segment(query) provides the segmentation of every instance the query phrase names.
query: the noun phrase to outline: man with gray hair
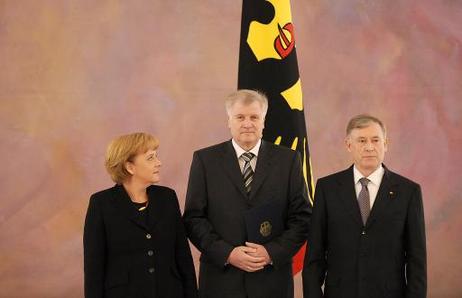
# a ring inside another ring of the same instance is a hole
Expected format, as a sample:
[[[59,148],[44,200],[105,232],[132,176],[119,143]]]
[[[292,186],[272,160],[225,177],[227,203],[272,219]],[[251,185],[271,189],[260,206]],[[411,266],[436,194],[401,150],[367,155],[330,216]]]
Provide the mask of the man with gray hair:
[[[426,270],[426,247],[423,205],[420,186],[414,182],[391,171],[382,164],[388,144],[385,126],[378,118],[363,114],[352,118],[347,125],[345,142],[347,151],[351,154],[353,165],[348,169],[317,180],[311,229],[308,242],[309,250],[305,257],[303,276],[304,298],[326,297],[365,298],[379,297],[408,298],[426,298],[427,277]]]
[[[303,177],[300,155],[295,151],[261,140],[268,103],[264,95],[254,90],[238,90],[230,95],[225,102],[229,127],[232,139],[223,143],[199,150],[194,153],[189,178],[184,217],[188,237],[201,253],[199,279],[199,297],[222,298],[293,298],[292,258],[303,244],[307,236],[311,211],[308,203],[306,184]]]

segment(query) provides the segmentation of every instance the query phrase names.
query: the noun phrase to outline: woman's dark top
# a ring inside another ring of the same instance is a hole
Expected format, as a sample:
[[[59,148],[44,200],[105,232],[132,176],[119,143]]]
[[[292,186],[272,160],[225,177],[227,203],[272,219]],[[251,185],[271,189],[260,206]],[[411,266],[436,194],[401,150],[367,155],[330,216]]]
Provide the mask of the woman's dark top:
[[[84,227],[84,268],[85,298],[119,298],[197,297],[197,290],[195,272],[190,250],[185,234],[176,195],[172,189],[160,186],[151,186],[147,188],[148,202],[147,207],[140,212],[136,206],[130,199],[123,186],[117,185],[106,190],[96,193],[91,196]]]

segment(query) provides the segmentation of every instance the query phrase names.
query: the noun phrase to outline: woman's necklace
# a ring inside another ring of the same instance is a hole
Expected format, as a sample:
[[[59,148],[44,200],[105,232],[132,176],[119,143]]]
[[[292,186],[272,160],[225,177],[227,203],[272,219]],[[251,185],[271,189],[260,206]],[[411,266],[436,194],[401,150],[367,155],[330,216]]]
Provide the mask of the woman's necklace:
[[[135,200],[134,199],[135,196],[131,194],[131,193],[127,191],[128,194],[131,200],[138,210],[138,211],[142,211],[146,209],[149,203],[149,200],[147,200],[143,202],[139,202]]]
[[[138,211],[142,211],[146,209],[148,205],[149,201],[147,201],[142,204],[146,204],[145,205],[140,207],[139,209],[138,207]]]

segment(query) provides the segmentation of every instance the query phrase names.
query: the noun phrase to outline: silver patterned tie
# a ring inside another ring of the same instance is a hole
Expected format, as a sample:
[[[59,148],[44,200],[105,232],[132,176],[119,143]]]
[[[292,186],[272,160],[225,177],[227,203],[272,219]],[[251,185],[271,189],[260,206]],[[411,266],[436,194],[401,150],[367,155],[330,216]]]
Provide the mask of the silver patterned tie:
[[[243,173],[244,187],[245,189],[247,194],[249,195],[251,190],[251,184],[253,179],[253,175],[254,173],[251,166],[250,161],[254,158],[255,154],[248,152],[244,152],[241,156],[245,163],[244,162]]]
[[[358,202],[360,209],[362,220],[364,225],[366,224],[368,217],[370,213],[370,197],[367,185],[370,181],[370,180],[366,178],[362,178],[358,181],[362,184],[362,188],[358,196]]]

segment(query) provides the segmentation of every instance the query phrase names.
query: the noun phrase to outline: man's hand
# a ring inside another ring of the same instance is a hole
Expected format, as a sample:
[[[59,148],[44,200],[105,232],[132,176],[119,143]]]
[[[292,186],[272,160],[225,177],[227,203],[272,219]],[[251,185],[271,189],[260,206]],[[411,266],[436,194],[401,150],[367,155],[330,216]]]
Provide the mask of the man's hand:
[[[228,263],[244,271],[249,272],[254,272],[263,269],[266,264],[265,258],[257,255],[257,249],[252,247],[246,246],[239,246],[234,248],[228,258]]]
[[[271,264],[273,262],[272,261],[266,249],[263,245],[258,244],[249,242],[246,242],[246,247],[255,249],[254,250],[254,252],[248,252],[248,256],[249,255],[253,257],[263,258],[265,265]]]

